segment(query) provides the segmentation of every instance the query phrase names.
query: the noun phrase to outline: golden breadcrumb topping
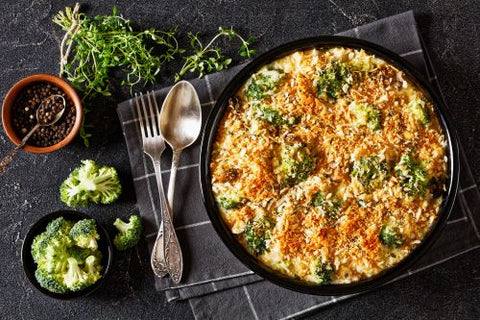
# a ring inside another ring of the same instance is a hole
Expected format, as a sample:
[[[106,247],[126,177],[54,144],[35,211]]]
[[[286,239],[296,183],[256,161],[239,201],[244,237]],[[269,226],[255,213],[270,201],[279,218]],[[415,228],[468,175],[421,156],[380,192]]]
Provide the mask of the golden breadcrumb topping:
[[[442,199],[447,172],[446,141],[430,100],[402,71],[365,51],[337,47],[300,51],[275,61],[253,74],[232,99],[218,129],[211,160],[212,186],[223,219],[247,250],[268,267],[289,276],[317,284],[354,282],[375,275],[399,262],[420,242],[437,218]]]

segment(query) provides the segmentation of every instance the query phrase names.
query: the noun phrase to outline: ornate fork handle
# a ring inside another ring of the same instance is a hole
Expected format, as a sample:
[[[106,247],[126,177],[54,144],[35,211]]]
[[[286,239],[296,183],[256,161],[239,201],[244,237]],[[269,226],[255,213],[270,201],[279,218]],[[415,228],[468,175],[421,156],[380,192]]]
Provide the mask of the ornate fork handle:
[[[175,283],[179,283],[181,279],[183,271],[183,259],[181,249],[173,224],[170,211],[171,210],[167,202],[165,195],[161,178],[160,161],[154,161],[154,165],[159,193],[161,214],[163,225],[163,236],[157,236],[153,251],[155,258],[154,256],[155,273],[160,274],[165,272],[165,270],[169,273]],[[163,252],[157,252],[157,250],[163,250]],[[162,241],[164,243],[158,243]]]

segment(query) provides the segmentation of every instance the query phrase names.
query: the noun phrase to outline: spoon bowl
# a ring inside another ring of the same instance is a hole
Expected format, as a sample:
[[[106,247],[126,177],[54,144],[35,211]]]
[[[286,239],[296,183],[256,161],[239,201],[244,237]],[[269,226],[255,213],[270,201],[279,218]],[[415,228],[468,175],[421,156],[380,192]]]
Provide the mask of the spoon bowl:
[[[162,135],[167,143],[171,146],[174,151],[181,151],[195,142],[199,135],[201,128],[201,107],[199,99],[194,87],[188,81],[181,81],[172,87],[163,104],[161,112],[160,128]]]
[[[43,100],[39,106],[36,111],[36,117],[37,123],[41,126],[48,126],[52,125],[61,119],[65,111],[66,105],[66,100],[62,95],[56,94],[48,97]],[[55,103],[55,99],[59,99],[62,100],[62,109],[59,111],[55,111],[53,104]]]

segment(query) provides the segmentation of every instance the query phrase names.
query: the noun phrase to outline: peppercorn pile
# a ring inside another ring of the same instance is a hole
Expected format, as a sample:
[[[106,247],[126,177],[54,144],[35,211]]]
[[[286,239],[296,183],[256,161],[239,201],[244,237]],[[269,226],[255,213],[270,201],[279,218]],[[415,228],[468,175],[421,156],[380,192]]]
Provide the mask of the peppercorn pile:
[[[54,124],[50,126],[41,126],[29,139],[28,144],[39,147],[45,147],[53,145],[63,140],[69,133],[72,129],[75,122],[75,108],[71,99],[67,96],[65,92],[56,86],[46,82],[38,82],[24,89],[19,95],[13,106],[13,127],[18,137],[22,138],[37,124],[36,113],[42,102],[44,106],[39,113],[40,122],[44,124],[52,121],[55,116],[63,107],[63,102],[61,98],[51,98],[51,101],[43,101],[47,98],[53,95],[60,95],[64,97],[66,102],[65,109],[61,118]]]

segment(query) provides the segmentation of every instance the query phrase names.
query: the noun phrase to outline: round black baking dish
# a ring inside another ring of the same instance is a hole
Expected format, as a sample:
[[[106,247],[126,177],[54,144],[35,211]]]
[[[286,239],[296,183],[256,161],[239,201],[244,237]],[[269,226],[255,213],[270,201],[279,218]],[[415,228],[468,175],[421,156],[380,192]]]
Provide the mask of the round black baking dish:
[[[243,68],[228,84],[218,99],[208,118],[202,140],[200,159],[200,180],[204,203],[210,219],[214,228],[223,242],[234,255],[238,259],[254,272],[266,279],[285,288],[308,294],[323,295],[341,295],[357,293],[374,289],[379,287],[402,275],[414,262],[424,255],[441,233],[446,223],[453,206],[458,186],[459,172],[459,163],[458,146],[456,132],[452,126],[447,114],[445,105],[433,88],[412,66],[397,54],[377,45],[363,40],[334,36],[322,36],[294,41],[275,48],[259,56]],[[347,284],[317,285],[287,277],[269,269],[251,256],[235,238],[222,219],[212,192],[210,166],[212,150],[218,126],[225,113],[229,98],[233,97],[250,76],[266,64],[296,51],[330,47],[341,47],[357,49],[361,49],[382,59],[406,73],[413,82],[422,89],[435,105],[435,110],[447,142],[446,153],[448,157],[448,162],[446,186],[437,221],[426,235],[421,243],[406,257],[395,266],[385,270],[373,277]]]

